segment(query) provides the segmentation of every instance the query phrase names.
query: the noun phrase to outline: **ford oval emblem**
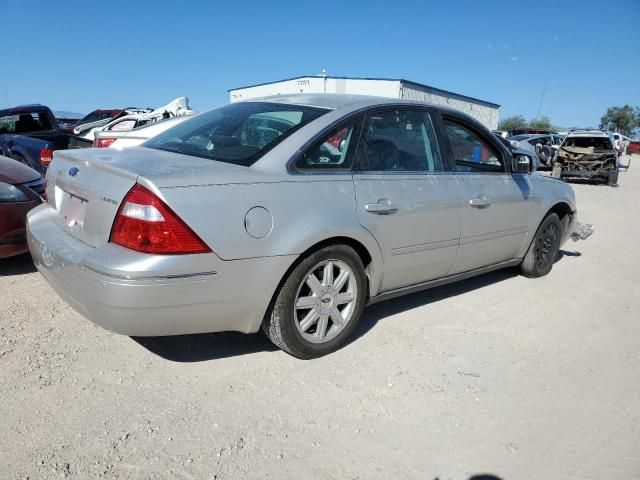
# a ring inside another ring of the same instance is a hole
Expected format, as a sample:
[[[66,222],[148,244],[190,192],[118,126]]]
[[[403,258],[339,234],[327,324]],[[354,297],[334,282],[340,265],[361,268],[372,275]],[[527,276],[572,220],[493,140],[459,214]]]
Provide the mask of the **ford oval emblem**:
[[[69,169],[68,174],[73,177],[74,177],[79,173],[79,169],[76,167],[71,167],[73,168]]]

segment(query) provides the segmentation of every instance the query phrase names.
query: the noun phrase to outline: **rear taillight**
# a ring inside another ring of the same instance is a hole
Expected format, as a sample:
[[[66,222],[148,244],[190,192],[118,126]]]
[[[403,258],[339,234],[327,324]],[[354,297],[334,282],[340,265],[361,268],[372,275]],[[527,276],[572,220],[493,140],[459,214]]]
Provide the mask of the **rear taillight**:
[[[111,230],[110,242],[114,243],[133,250],[145,253],[164,254],[184,254],[207,253],[212,251],[170,208],[151,191],[137,183],[128,193],[122,202]]]
[[[104,148],[108,147],[117,140],[115,139],[117,138],[95,138],[92,146],[95,148]]]
[[[48,167],[51,162],[53,158],[53,150],[46,148],[40,150],[40,164],[45,167]]]

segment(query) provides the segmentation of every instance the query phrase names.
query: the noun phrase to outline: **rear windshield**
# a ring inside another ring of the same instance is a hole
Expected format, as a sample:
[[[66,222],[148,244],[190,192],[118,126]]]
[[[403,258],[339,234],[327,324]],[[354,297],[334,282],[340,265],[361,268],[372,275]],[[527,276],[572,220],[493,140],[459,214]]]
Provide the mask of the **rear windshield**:
[[[303,106],[256,102],[240,102],[221,107],[199,115],[176,126],[154,137],[142,145],[146,147],[230,163],[243,166],[249,166],[292,133],[330,110]]]
[[[0,117],[0,133],[17,134],[32,133],[40,131],[45,131],[52,130],[52,126],[48,115],[44,112],[34,112],[32,113],[19,113],[3,116]]]
[[[574,148],[592,148],[595,150],[608,150],[612,149],[612,145],[610,139],[606,137],[571,137],[566,139],[563,147]]]
[[[78,124],[83,124],[90,123],[110,118],[114,116],[113,112],[107,111],[93,111],[80,120]]]

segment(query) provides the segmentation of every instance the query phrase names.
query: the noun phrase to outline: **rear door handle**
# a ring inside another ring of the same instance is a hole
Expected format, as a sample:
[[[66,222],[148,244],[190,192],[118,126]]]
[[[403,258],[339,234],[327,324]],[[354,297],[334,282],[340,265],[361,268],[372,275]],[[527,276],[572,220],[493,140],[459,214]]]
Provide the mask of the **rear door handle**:
[[[364,206],[365,210],[370,213],[382,214],[395,213],[398,209],[397,205],[392,204],[389,199],[379,199],[377,203],[371,203]]]
[[[469,205],[473,207],[479,208],[483,208],[487,207],[491,205],[491,202],[489,198],[484,195],[481,195],[473,199],[469,200]]]

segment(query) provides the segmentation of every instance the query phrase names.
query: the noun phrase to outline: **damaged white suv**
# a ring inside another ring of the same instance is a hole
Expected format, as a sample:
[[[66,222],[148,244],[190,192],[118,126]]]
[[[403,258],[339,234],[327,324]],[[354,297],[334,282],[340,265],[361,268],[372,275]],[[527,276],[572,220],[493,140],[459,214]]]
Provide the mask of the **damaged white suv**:
[[[553,177],[564,179],[579,178],[593,180],[601,180],[610,186],[616,186],[618,178],[617,152],[608,134],[597,130],[574,130],[567,135],[554,156],[553,171]]]

